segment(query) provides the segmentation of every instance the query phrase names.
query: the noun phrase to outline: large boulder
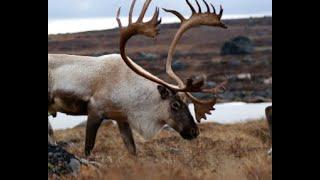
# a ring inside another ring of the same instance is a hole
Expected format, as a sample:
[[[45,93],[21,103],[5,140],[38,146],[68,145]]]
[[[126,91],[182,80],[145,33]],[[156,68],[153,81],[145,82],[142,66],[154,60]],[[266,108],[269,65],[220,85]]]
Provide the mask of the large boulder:
[[[75,175],[79,172],[81,164],[80,160],[73,155],[68,152],[61,147],[60,146],[48,144],[48,175],[58,175],[58,176],[67,174],[71,174]]]
[[[58,176],[66,174],[71,174],[75,175],[79,172],[81,164],[80,160],[70,153],[65,150],[60,146],[56,144],[53,134],[53,129],[48,119],[48,176],[54,175],[58,175]]]
[[[239,36],[234,38],[229,41],[225,42],[221,50],[221,55],[239,55],[250,54],[253,52],[254,48],[252,41],[248,38],[243,36]]]

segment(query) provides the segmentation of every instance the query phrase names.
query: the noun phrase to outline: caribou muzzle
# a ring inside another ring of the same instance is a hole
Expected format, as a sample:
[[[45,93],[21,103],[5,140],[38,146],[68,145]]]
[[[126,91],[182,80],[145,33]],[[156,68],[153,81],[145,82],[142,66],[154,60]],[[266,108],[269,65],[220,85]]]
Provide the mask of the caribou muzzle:
[[[181,130],[180,134],[184,139],[190,140],[194,139],[200,134],[199,130],[197,126],[189,128],[185,128],[182,132]]]

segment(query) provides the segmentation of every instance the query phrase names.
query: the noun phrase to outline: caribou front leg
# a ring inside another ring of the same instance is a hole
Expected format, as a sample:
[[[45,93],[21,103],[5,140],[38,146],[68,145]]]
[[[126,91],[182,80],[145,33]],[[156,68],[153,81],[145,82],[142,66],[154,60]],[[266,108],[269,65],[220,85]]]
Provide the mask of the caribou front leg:
[[[56,144],[53,132],[53,129],[49,121],[49,117],[48,119],[48,144],[55,145]]]
[[[133,137],[131,128],[128,122],[121,121],[117,121],[117,122],[122,139],[124,143],[130,154],[135,155],[136,155],[136,150],[135,143]]]
[[[96,137],[97,132],[103,120],[103,117],[97,113],[95,112],[90,112],[89,114],[88,112],[88,116],[86,128],[85,151],[85,156],[89,156],[90,155],[93,148],[94,148]]]

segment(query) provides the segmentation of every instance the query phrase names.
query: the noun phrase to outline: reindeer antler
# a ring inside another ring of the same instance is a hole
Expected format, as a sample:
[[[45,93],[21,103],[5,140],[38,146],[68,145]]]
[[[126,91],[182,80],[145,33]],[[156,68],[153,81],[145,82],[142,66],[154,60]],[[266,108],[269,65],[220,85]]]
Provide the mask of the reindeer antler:
[[[173,55],[174,55],[177,44],[181,38],[184,33],[191,28],[202,25],[211,26],[215,26],[225,28],[227,28],[225,24],[221,22],[221,20],[223,13],[223,9],[221,5],[219,14],[216,14],[216,10],[212,4],[211,5],[213,12],[211,12],[210,8],[207,2],[204,0],[203,1],[207,8],[207,12],[203,13],[200,5],[198,1],[199,0],[195,0],[198,7],[198,13],[195,9],[189,1],[190,0],[186,0],[186,2],[190,8],[192,12],[191,18],[187,19],[178,12],[174,10],[162,9],[165,11],[173,14],[179,18],[181,22],[181,25],[176,34],[170,46],[167,59],[166,66],[166,71],[168,75],[178,83],[179,87],[185,87],[183,80],[175,74],[172,68]],[[206,101],[195,98],[190,92],[186,92],[187,97],[194,103],[195,108],[196,118],[199,123],[202,118],[206,119],[205,114],[209,114],[216,102],[216,98]],[[200,87],[197,92],[216,94],[222,90],[220,89],[225,89],[226,82],[224,82],[215,87],[216,88],[206,89]],[[202,80],[202,85],[204,84],[204,80]]]
[[[133,0],[129,13],[129,24],[125,29],[122,25],[120,18],[119,19],[120,13],[120,7],[117,13],[117,20],[120,30],[120,50],[122,58],[128,66],[130,68],[136,73],[141,76],[154,82],[162,85],[176,92],[196,92],[200,91],[202,86],[203,86],[203,82],[195,82],[191,79],[189,79],[187,84],[180,87],[166,82],[147,71],[127,57],[125,50],[125,46],[128,40],[135,35],[143,35],[154,38],[159,34],[159,29],[156,27],[161,23],[161,19],[158,21],[159,15],[159,8],[157,7],[153,16],[151,20],[147,22],[143,22],[144,16],[152,0],[146,0],[143,7],[138,19],[134,24],[132,21],[132,15],[134,7],[136,0]]]

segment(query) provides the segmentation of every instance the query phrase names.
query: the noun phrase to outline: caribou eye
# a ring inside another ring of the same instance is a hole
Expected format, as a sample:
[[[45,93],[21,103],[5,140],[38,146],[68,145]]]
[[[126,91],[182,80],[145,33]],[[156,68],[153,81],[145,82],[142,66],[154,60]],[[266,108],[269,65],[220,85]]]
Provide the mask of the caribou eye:
[[[179,102],[173,102],[171,105],[172,109],[175,110],[179,110],[181,106]]]

